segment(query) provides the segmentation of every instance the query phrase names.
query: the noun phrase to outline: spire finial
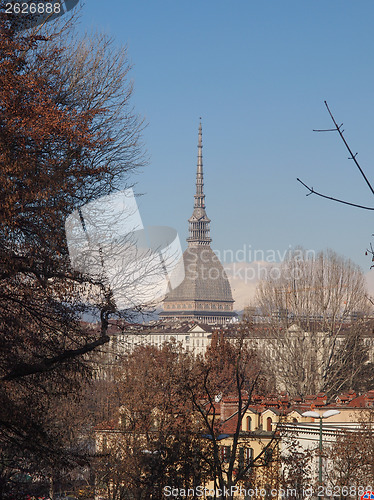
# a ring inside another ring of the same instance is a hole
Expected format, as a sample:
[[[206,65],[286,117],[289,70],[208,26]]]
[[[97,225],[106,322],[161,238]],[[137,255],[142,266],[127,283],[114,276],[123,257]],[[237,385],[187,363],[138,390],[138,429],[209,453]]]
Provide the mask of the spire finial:
[[[198,177],[201,173],[201,183],[202,181],[203,171],[202,152],[202,128],[201,121],[200,122],[199,126],[198,141],[198,152],[197,171],[197,175]],[[198,182],[198,178],[197,179],[197,184]],[[198,193],[198,190],[195,192]],[[201,120],[201,116],[200,119]]]
[[[190,226],[190,236],[187,240],[189,244],[198,245],[209,245],[211,239],[209,236],[209,226],[210,220],[207,216],[205,210],[205,196],[203,190],[203,179],[202,140],[202,133],[201,116],[200,118],[198,137],[198,155],[197,162],[196,185],[196,193],[194,196],[194,210],[192,216],[189,220]]]

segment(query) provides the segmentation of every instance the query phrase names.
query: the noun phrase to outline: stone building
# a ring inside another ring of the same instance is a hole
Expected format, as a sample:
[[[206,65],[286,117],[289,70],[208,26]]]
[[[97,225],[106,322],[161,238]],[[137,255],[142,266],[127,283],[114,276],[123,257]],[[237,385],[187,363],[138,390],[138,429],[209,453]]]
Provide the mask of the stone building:
[[[165,342],[174,342],[180,345],[184,350],[193,352],[195,355],[199,354],[204,355],[207,348],[210,344],[212,339],[212,335],[219,327],[205,323],[181,321],[170,321],[172,322],[163,321],[153,322],[152,324],[138,325],[132,325],[126,328],[125,333],[117,334],[113,335],[111,339],[114,353],[122,353],[131,352],[137,347],[146,345],[161,348]]]
[[[196,193],[194,197],[194,207],[192,216],[188,219],[189,225],[188,249],[183,254],[185,277],[180,285],[168,293],[163,304],[163,311],[159,315],[161,319],[195,320],[201,323],[222,324],[229,322],[237,316],[233,309],[233,299],[230,284],[222,265],[218,258],[211,248],[210,227],[210,220],[206,214],[203,176],[202,143],[202,128],[200,122],[198,140],[198,149],[196,183]]]

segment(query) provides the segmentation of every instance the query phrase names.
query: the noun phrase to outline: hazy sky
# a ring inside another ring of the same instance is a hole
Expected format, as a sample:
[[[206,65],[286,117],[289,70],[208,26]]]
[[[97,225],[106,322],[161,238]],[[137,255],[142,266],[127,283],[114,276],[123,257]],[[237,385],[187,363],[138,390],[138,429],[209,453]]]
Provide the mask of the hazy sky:
[[[133,103],[137,111],[148,123],[144,138],[151,162],[136,179],[136,192],[146,194],[138,200],[144,225],[168,225],[177,229],[184,247],[188,227],[186,221],[192,212],[196,165],[198,122],[202,115],[204,168],[207,213],[211,220],[212,247],[220,251],[244,249],[283,252],[290,246],[299,245],[316,250],[331,248],[356,262],[367,272],[372,262],[364,254],[374,232],[373,213],[340,205],[314,196],[306,197],[306,190],[296,181],[296,176],[326,194],[358,203],[374,205],[374,199],[336,133],[315,133],[312,128],[330,128],[332,124],[323,103],[327,100],[339,123],[344,122],[345,135],[373,183],[374,77],[374,2],[345,0],[257,0],[111,0],[107,2],[90,0],[82,7],[81,29],[105,31],[113,36],[117,44],[127,44],[133,67],[131,74],[135,87]]]

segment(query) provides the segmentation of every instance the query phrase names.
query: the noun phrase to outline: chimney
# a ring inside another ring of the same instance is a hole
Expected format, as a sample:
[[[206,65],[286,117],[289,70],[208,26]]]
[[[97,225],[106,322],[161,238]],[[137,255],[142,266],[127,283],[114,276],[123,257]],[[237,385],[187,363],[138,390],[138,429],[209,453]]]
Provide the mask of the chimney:
[[[225,421],[228,418],[234,413],[238,411],[238,401],[239,400],[226,398],[221,400],[221,404],[220,408],[221,412],[221,421]]]

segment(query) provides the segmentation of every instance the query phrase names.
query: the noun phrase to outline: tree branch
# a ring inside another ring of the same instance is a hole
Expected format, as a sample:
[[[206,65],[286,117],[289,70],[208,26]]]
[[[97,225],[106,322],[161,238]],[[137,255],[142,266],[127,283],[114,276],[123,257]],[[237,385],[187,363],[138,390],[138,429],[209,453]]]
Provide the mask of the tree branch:
[[[56,356],[45,359],[39,363],[20,363],[13,368],[9,373],[1,378],[2,381],[9,381],[18,379],[26,376],[50,371],[61,363],[68,361],[77,357],[93,351],[98,347],[105,344],[110,340],[110,336],[104,335],[98,339],[79,348],[66,350]]]
[[[297,179],[298,183],[299,182],[310,191],[307,195],[308,196],[311,194],[315,194],[320,197],[334,201],[351,206],[367,210],[374,210],[374,207],[370,207],[364,206],[357,204],[352,203],[332,197],[323,194],[316,191],[315,191],[313,187],[312,188],[308,186],[302,181],[298,178]]]
[[[330,110],[326,101],[324,101],[324,103],[333,122],[335,126],[336,131],[338,132],[340,136],[351,156],[349,159],[352,159],[356,165],[359,170],[361,174],[364,178],[367,184],[373,195],[374,195],[374,190],[362,169],[356,159],[356,157],[358,153],[354,154],[353,153],[350,148],[344,137],[343,132],[341,129],[342,125],[338,126],[331,111]]]

